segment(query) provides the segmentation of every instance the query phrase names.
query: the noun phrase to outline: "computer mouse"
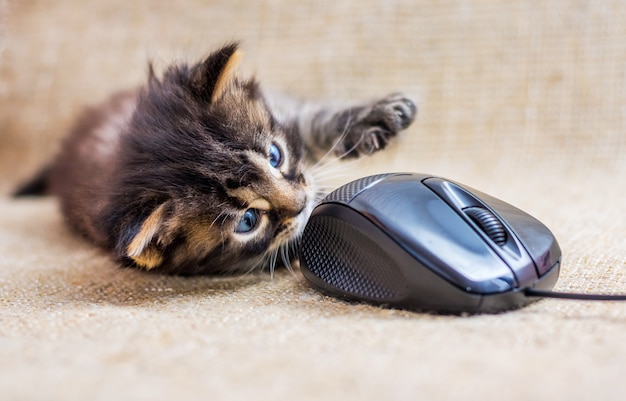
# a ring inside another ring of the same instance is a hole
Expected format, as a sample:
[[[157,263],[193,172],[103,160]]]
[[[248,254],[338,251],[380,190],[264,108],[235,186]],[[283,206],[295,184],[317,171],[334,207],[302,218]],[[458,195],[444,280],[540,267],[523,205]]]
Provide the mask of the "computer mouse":
[[[562,252],[552,232],[538,220],[521,210],[496,198],[451,180],[427,174],[405,173],[391,173],[366,177],[344,185],[328,195],[314,209],[303,231],[300,246],[301,272],[315,288],[329,295],[349,300],[367,302],[394,308],[445,313],[494,313],[521,307],[540,298],[525,296],[525,289],[551,290],[558,278]]]

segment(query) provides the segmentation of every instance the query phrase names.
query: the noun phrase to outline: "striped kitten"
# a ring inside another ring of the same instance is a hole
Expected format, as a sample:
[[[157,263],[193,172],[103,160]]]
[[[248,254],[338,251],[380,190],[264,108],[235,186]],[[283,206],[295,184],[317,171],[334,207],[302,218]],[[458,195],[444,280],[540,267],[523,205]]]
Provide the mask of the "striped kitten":
[[[310,170],[305,167],[330,152],[339,157],[357,157],[383,149],[389,140],[412,122],[416,114],[415,104],[403,95],[395,94],[373,103],[349,108],[331,108],[264,94],[255,80],[236,77],[234,70],[240,56],[235,43],[218,50],[196,65],[171,65],[159,80],[150,69],[147,85],[137,90],[116,94],[99,108],[88,110],[80,118],[55,161],[16,194],[25,195],[48,192],[59,196],[63,214],[71,226],[96,244],[112,252],[119,262],[147,270],[176,274],[223,273],[248,271],[272,261],[272,268],[279,250],[284,250],[299,236],[319,194]]]

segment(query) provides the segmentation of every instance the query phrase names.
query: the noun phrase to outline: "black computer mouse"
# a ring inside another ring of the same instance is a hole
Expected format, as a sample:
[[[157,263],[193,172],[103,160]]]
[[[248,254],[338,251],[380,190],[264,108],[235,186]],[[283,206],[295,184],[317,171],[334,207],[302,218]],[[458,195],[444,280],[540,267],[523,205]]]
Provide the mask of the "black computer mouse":
[[[525,289],[550,290],[558,279],[561,251],[555,237],[545,225],[525,212],[498,199],[453,181],[430,175],[410,173],[393,173],[367,177],[351,182],[329,194],[314,210],[303,232],[300,248],[301,271],[312,285],[326,294],[350,300],[361,301],[397,308],[448,313],[493,313],[521,307],[537,299],[524,294]]]

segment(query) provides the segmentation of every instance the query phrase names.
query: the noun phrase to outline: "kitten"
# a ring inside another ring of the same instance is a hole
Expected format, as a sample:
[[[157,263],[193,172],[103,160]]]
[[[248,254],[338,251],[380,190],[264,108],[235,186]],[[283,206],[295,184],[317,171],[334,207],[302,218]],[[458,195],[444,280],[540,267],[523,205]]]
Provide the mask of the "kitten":
[[[78,121],[55,161],[16,195],[25,195],[48,192],[59,196],[62,211],[69,225],[96,244],[110,251],[123,264],[148,270],[176,274],[245,272],[264,265],[281,250],[298,238],[319,196],[313,176],[305,166],[331,152],[338,157],[358,157],[383,149],[389,140],[414,120],[417,106],[402,94],[391,95],[373,103],[349,108],[331,108],[264,94],[255,79],[241,79],[233,72],[241,54],[236,43],[224,46],[195,65],[180,64],[169,67],[160,79],[150,70],[147,84],[140,89],[116,94],[99,108],[87,110]]]

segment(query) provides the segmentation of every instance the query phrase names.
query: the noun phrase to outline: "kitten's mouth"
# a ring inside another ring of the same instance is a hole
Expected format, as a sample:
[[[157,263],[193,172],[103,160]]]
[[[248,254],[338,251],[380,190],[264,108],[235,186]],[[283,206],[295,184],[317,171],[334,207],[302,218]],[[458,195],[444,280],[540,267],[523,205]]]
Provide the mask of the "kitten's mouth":
[[[311,212],[307,208],[298,215],[287,222],[284,228],[278,233],[276,237],[272,248],[276,249],[286,245],[299,237],[303,231],[309,216]]]
[[[284,223],[284,227],[276,236],[271,250],[275,250],[295,241],[300,237],[311,214],[316,204],[314,196],[311,201],[307,202],[304,208],[296,216],[289,219]]]

